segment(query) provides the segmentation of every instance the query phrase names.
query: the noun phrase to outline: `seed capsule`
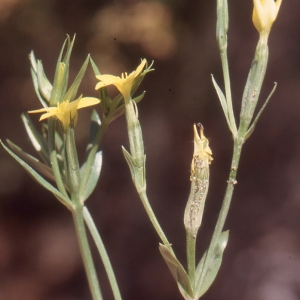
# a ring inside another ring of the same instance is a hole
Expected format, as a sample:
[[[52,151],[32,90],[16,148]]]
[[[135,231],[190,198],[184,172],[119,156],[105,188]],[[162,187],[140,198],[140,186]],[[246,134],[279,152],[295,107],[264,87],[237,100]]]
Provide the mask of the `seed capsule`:
[[[212,156],[212,152],[209,146],[209,143],[203,132],[204,129],[203,126],[198,124],[200,128],[200,137],[197,131],[196,125],[194,125],[194,151],[193,158],[191,164],[191,174],[190,178],[191,182],[191,188],[189,198],[185,209],[184,220],[184,224],[187,232],[194,236],[196,236],[199,228],[201,224],[204,208],[205,200],[207,195],[209,184],[209,165],[213,159]]]

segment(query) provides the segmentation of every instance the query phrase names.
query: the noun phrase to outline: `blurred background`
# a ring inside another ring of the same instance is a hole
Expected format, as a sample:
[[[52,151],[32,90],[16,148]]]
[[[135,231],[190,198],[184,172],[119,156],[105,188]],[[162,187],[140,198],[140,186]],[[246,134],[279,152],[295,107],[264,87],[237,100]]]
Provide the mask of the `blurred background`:
[[[28,54],[33,49],[36,57],[42,60],[46,74],[52,83],[57,57],[67,33],[72,37],[76,32],[76,40],[71,61],[71,80],[75,76],[89,52],[102,72],[117,75],[125,71],[132,72],[143,57],[154,62],[155,71],[147,75],[140,89],[148,92],[138,107],[147,157],[147,181],[149,198],[160,222],[181,261],[185,263],[185,233],[183,225],[183,213],[189,192],[189,171],[193,148],[193,123],[202,122],[215,158],[211,165],[211,181],[202,227],[199,233],[197,254],[199,259],[209,243],[225,191],[232,151],[232,139],[211,81],[211,73],[223,87],[220,59],[215,39],[216,1],[184,0],[139,1],[131,0],[102,1],[88,0],[0,0],[0,138],[4,140],[8,138],[33,155],[34,151],[26,135],[20,116],[22,112],[40,108],[31,80]],[[202,299],[207,300],[300,300],[300,48],[300,2],[296,0],[284,1],[278,17],[271,31],[269,65],[261,95],[259,107],[272,88],[274,81],[278,82],[277,90],[263,114],[253,134],[244,147],[233,200],[225,228],[231,231],[220,272],[211,288]],[[50,194],[42,188],[2,149],[0,153],[0,300],[87,300],[91,298],[84,272],[70,213]],[[167,300],[181,299],[175,283],[158,250],[159,239],[147,218],[133,185],[129,172],[121,151],[121,145],[128,147],[125,119],[123,115],[109,126],[103,141],[103,167],[98,186],[87,203],[102,236],[112,261],[124,300],[146,299]],[[238,116],[243,90],[258,38],[251,20],[253,1],[229,0],[230,25],[228,53],[235,110]],[[79,149],[85,149],[91,109],[80,110],[77,137]],[[113,299],[104,270],[95,248],[92,247],[103,293],[105,299]],[[92,71],[89,67],[80,90],[86,96],[97,96],[94,88],[96,81]],[[32,118],[38,123],[38,115]],[[116,91],[111,89],[112,97]]]

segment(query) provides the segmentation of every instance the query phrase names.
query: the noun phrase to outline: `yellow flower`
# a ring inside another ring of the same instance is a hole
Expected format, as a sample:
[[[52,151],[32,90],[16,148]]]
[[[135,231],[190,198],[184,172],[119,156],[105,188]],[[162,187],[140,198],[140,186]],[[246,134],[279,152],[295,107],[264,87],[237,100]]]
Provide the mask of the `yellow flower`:
[[[282,0],[277,0],[276,2],[273,0],[253,0],[254,6],[252,18],[254,25],[260,34],[261,33],[268,34],[270,31],[273,23],[276,19],[281,5]]]
[[[128,75],[126,74],[128,73],[122,73],[121,77],[117,76],[109,75],[100,75],[96,76],[97,79],[101,81],[96,85],[95,89],[97,90],[105,86],[112,85],[113,85],[121,92],[126,102],[126,100],[130,99],[131,95],[131,91],[133,84],[135,78],[141,73],[143,69],[146,64],[146,59],[143,59],[137,69]]]
[[[78,109],[94,105],[100,103],[100,100],[96,98],[90,97],[84,97],[83,99],[81,95],[78,99],[71,102],[67,101],[63,101],[62,103],[57,103],[57,107],[46,107],[41,109],[30,111],[28,112],[31,113],[39,113],[46,112],[40,117],[40,121],[41,121],[50,117],[55,116],[59,119],[62,124],[65,131],[67,130],[71,123],[72,121],[75,127],[78,117],[78,113],[77,111]]]

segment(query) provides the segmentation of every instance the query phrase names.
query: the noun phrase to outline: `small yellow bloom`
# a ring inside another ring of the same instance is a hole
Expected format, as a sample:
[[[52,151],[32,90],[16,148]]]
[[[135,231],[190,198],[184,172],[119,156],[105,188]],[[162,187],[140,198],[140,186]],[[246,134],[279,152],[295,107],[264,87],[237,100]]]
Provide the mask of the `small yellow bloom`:
[[[81,95],[78,99],[71,102],[67,101],[63,101],[62,103],[57,103],[57,107],[46,107],[41,109],[30,111],[28,112],[31,113],[39,113],[46,112],[40,117],[40,121],[41,121],[50,117],[55,116],[59,119],[62,124],[65,131],[67,130],[71,123],[72,121],[75,127],[78,117],[78,113],[77,111],[78,109],[94,105],[100,103],[100,100],[96,98],[90,97],[84,97],[83,99]]]
[[[146,64],[146,59],[143,59],[137,69],[128,75],[126,74],[128,73],[122,73],[121,77],[110,75],[100,75],[96,76],[97,79],[101,81],[96,85],[95,89],[97,90],[105,86],[112,85],[114,85],[120,92],[123,96],[125,100],[125,101],[131,98],[131,91],[133,84],[134,80],[142,71]]]
[[[254,25],[258,31],[259,33],[263,33],[268,34],[270,31],[273,23],[276,19],[281,5],[282,0],[277,0],[276,2],[273,0],[253,0],[254,6],[252,18]]]

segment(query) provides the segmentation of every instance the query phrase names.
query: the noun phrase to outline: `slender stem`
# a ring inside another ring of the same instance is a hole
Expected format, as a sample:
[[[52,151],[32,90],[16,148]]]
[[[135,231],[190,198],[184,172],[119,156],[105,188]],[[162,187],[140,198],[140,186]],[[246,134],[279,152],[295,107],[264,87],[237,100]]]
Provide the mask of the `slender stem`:
[[[90,289],[92,294],[93,300],[102,300],[102,296],[92,256],[87,238],[83,215],[83,203],[81,203],[79,193],[80,180],[79,169],[79,164],[78,160],[74,134],[74,128],[70,127],[65,134],[66,162],[66,167],[67,177],[73,204],[73,209],[72,213],[79,244],[84,265]]]
[[[170,251],[174,254],[174,252],[172,248],[159,223],[154,213],[150,204],[146,193],[144,189],[144,191],[140,191],[137,189],[139,196],[151,222],[160,238],[165,245],[168,249]]]
[[[110,284],[114,297],[115,300],[122,300],[121,296],[114,272],[108,255],[103,242],[100,235],[90,214],[87,208],[83,206],[83,216],[93,238],[100,255],[101,258],[108,277]]]
[[[86,231],[84,224],[82,205],[75,206],[73,213],[73,218],[79,243],[80,248],[83,261],[89,284],[90,290],[92,294],[93,300],[103,300],[95,268],[90,249],[87,238]]]
[[[48,140],[49,154],[53,172],[57,186],[60,192],[67,198],[69,198],[68,194],[67,194],[64,183],[62,179],[61,173],[58,162],[57,157],[57,153],[55,147],[55,123],[56,121],[54,117],[50,118],[49,117],[48,126]]]
[[[195,261],[196,243],[196,237],[192,234],[188,232],[187,233],[186,239],[187,238],[186,242],[187,250],[186,248],[187,255],[187,259],[188,273],[189,277],[192,287],[193,290],[195,290]]]
[[[125,109],[127,125],[131,156],[131,162],[127,161],[129,165],[132,177],[132,179],[140,198],[145,209],[151,222],[162,241],[169,250],[170,252],[174,254],[173,250],[158,221],[153,211],[148,199],[146,192],[145,165],[145,157],[142,132],[138,117],[138,110],[135,102],[131,99],[130,95],[124,95]]]
[[[234,141],[234,148],[229,177],[226,190],[221,209],[219,215],[208,250],[204,264],[199,281],[197,285],[201,286],[207,273],[211,267],[213,255],[221,234],[227,217],[231,202],[234,186],[237,182],[236,183],[236,178],[240,157],[243,143],[243,139],[236,138]]]

